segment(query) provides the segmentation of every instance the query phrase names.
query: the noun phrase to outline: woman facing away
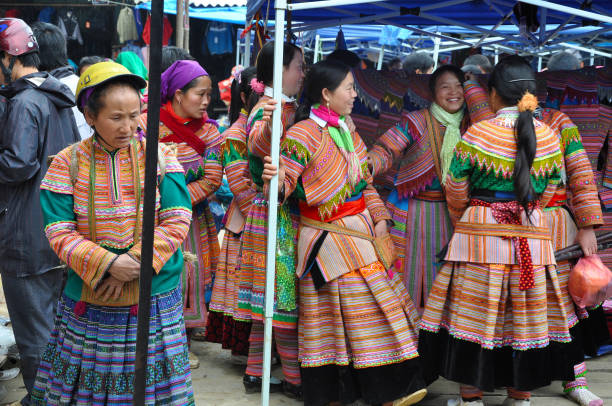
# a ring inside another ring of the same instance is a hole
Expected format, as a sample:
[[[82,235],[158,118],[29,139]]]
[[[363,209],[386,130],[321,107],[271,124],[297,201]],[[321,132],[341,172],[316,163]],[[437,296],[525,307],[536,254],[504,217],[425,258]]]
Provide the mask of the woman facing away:
[[[298,199],[301,218],[297,248],[297,274],[299,278],[299,354],[305,405],[331,405],[351,403],[361,398],[369,404],[404,406],[416,403],[427,395],[417,351],[417,312],[397,273],[392,268],[387,271],[378,258],[371,239],[388,235],[389,213],[374,188],[367,164],[367,153],[365,145],[357,133],[349,129],[344,120],[351,112],[356,95],[353,77],[347,65],[334,61],[321,61],[311,67],[305,79],[304,103],[298,112],[295,125],[288,130],[282,142],[282,169],[279,175],[279,190],[281,202],[291,195]],[[268,156],[264,176],[267,181],[277,172]]]
[[[500,61],[490,76],[490,105],[496,116],[472,125],[457,144],[446,182],[446,197],[455,228],[446,256],[446,262],[440,271],[430,293],[421,321],[419,351],[426,361],[424,365],[426,379],[431,382],[439,375],[461,383],[461,398],[449,401],[449,405],[482,405],[482,391],[491,391],[498,387],[506,387],[509,393],[504,405],[530,405],[530,390],[550,384],[552,380],[573,379],[573,366],[578,358],[571,347],[564,296],[555,267],[554,248],[551,242],[549,223],[542,210],[554,195],[561,178],[563,159],[557,135],[545,124],[534,119],[533,112],[537,106],[535,78],[530,66],[521,57],[513,56]]]
[[[597,244],[594,228],[603,224],[601,206],[590,162],[583,147],[580,134],[576,125],[561,111],[550,108],[537,108],[534,116],[552,128],[559,138],[564,160],[564,176],[555,194],[543,210],[548,219],[555,252],[577,242],[586,256],[597,253]],[[588,310],[576,308],[568,293],[564,293],[566,300],[565,304],[573,345],[578,346],[578,350],[589,356],[596,356],[598,348],[610,339],[602,307]],[[582,406],[602,406],[604,401],[588,389],[586,363],[582,361],[574,366],[575,380],[563,382],[563,390],[567,397]],[[477,82],[470,80],[465,83],[465,93],[466,101],[473,123],[495,117],[489,106],[486,92]],[[558,261],[556,268],[561,289],[567,292],[571,267],[570,260]]]
[[[232,124],[223,134],[224,142],[221,155],[229,186],[234,196],[225,217],[224,234],[219,263],[216,272],[214,285],[209,310],[206,335],[208,341],[222,344],[223,349],[231,349],[232,356],[247,357],[249,348],[250,322],[236,319],[240,272],[239,255],[242,235],[246,218],[257,194],[250,176],[247,151],[247,120],[250,109],[249,99],[254,95],[249,82],[256,76],[256,67],[250,67],[236,73],[231,86],[231,99],[229,115]],[[234,360],[240,361],[239,357]]]
[[[145,81],[115,62],[101,62],[88,67],[81,76],[76,93],[77,104],[95,132],[93,136],[60,152],[53,161],[41,185],[41,202],[46,225],[45,232],[54,251],[68,266],[67,282],[58,306],[54,329],[42,357],[32,396],[33,405],[120,405],[131,404],[133,396],[141,246],[142,208],[144,189],[146,143],[142,133],[137,131],[140,106],[139,90],[145,87]],[[179,286],[183,263],[181,244],[186,237],[191,219],[191,204],[181,165],[169,148],[161,146],[159,151],[158,180],[156,191],[152,292],[145,405],[194,405],[181,295]]]
[[[264,157],[270,154],[271,131],[270,116],[277,102],[272,99],[273,86],[282,86],[281,117],[283,138],[286,131],[294,122],[296,107],[295,97],[300,90],[304,76],[303,69],[303,54],[296,45],[284,43],[282,83],[273,83],[274,43],[269,42],[261,48],[256,61],[256,78],[251,81],[252,90],[262,97],[252,110],[247,121],[247,150],[251,179],[257,191],[245,220],[240,258],[240,284],[236,319],[252,322],[246,371],[243,382],[247,393],[260,391],[263,362],[264,334],[264,299],[266,267],[268,202],[263,192],[262,174]],[[295,252],[297,224],[297,207],[291,200],[279,207],[277,234],[275,294],[273,324],[273,333],[283,370],[284,382],[273,380],[270,386],[271,391],[283,391],[287,396],[301,398],[301,382],[298,362],[297,323],[297,307],[295,267]]]
[[[434,100],[429,108],[403,114],[400,122],[381,136],[369,153],[368,157],[374,177],[394,167],[398,168],[395,184],[387,202],[394,223],[391,234],[402,263],[400,270],[404,283],[417,308],[421,313],[441,263],[435,257],[446,245],[452,233],[452,225],[448,212],[445,196],[445,180],[452,157],[453,149],[469,125],[469,116],[465,114],[462,84],[464,80],[463,72],[455,66],[445,65],[437,69],[430,79],[429,86]]]
[[[177,60],[161,75],[161,102],[159,130],[159,142],[176,147],[177,158],[183,167],[193,209],[193,216],[190,231],[183,245],[183,249],[195,255],[197,260],[186,262],[181,282],[182,286],[185,321],[187,329],[206,328],[207,313],[206,299],[212,291],[213,273],[216,268],[220,249],[214,220],[207,200],[221,186],[222,176],[222,166],[220,160],[220,152],[222,140],[214,121],[208,118],[207,110],[213,83],[207,73],[195,60]],[[143,114],[140,120],[141,127],[146,129],[147,115]]]

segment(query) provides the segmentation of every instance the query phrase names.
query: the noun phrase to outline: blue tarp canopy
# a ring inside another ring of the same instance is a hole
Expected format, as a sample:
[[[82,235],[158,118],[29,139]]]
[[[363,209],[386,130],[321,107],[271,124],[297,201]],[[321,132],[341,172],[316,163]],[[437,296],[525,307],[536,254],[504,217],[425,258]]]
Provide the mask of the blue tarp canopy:
[[[244,26],[247,8],[245,7],[195,7],[189,6],[189,17],[192,18],[229,23]],[[176,1],[164,1],[164,13],[176,15]],[[137,9],[142,9],[151,10],[151,2],[144,2],[136,6]]]
[[[289,5],[293,21],[292,28],[294,32],[310,31],[333,26],[352,24],[376,24],[406,28],[416,33],[435,36],[435,32],[440,32],[444,41],[453,39],[460,44],[467,44],[461,37],[479,38],[483,39],[479,46],[497,44],[516,51],[536,53],[544,47],[554,46],[569,41],[581,41],[612,32],[612,0],[593,0],[582,5],[578,0],[557,0],[553,2],[538,0],[524,0],[520,2],[509,0],[434,0],[428,3],[420,1],[384,0],[372,1],[356,0],[350,1],[337,1],[292,1]],[[274,0],[247,0],[247,17],[249,21],[256,11],[261,11],[261,18],[274,19]],[[525,19],[519,19],[513,10],[518,3],[522,9],[532,9],[534,20],[539,26],[530,27],[529,13]],[[317,4],[316,8],[298,9],[302,3]],[[460,38],[450,38],[450,33],[459,34]],[[510,30],[497,28],[513,26]],[[487,37],[504,37],[492,40]],[[449,31],[449,35],[442,34]]]

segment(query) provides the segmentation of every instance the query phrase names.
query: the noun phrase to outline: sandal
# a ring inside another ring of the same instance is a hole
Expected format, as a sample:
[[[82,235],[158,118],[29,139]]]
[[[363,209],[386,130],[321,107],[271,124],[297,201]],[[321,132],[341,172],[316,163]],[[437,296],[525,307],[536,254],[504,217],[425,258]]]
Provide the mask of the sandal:
[[[190,335],[190,339],[196,341],[206,341],[206,328],[203,328],[199,327],[197,328],[192,328],[192,331]]]

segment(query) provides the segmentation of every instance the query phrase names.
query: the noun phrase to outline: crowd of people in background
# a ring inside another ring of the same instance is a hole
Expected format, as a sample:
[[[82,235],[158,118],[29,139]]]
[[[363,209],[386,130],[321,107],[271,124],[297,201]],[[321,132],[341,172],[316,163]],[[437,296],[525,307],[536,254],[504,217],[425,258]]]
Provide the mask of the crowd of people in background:
[[[535,72],[522,56],[506,56],[494,65],[486,55],[472,54],[462,65],[438,65],[427,53],[417,52],[388,64],[388,69],[427,76],[432,103],[428,108],[406,113],[368,149],[350,116],[357,99],[353,72],[368,65],[351,51],[336,50],[322,61],[307,66],[301,47],[285,42],[281,83],[273,82],[274,42],[265,43],[252,67],[235,67],[227,83],[227,116],[217,121],[207,115],[214,84],[205,69],[184,49],[168,46],[163,49],[156,195],[151,316],[147,360],[146,405],[194,405],[191,370],[199,367],[199,359],[189,350],[192,339],[217,343],[232,353],[232,362],[246,366],[242,383],[247,394],[262,391],[266,256],[275,256],[273,332],[275,358],[282,366],[282,379],[271,378],[270,390],[314,406],[349,404],[360,399],[371,405],[409,406],[425,398],[428,386],[440,377],[460,383],[459,396],[447,405],[482,406],[484,392],[507,388],[506,406],[529,406],[531,391],[561,380],[565,395],[581,406],[601,406],[604,402],[587,387],[585,345],[603,345],[609,337],[592,333],[592,326],[605,323],[601,308],[585,309],[574,305],[568,286],[572,263],[555,260],[555,251],[578,242],[586,257],[597,252],[596,230],[604,221],[591,167],[577,128],[565,113],[537,104]],[[125,51],[114,61],[94,55],[82,58],[76,71],[67,62],[65,37],[55,25],[0,19],[0,197],[0,273],[28,394],[18,405],[130,404],[134,382],[147,124],[148,72],[142,61]],[[271,161],[271,115],[280,113],[282,126],[279,167]],[[580,69],[581,61],[570,53],[558,53],[547,62],[549,71]],[[278,208],[276,251],[267,253],[268,208]],[[381,200],[374,178],[395,169],[393,189]],[[278,202],[269,202],[270,179],[278,175]],[[482,88],[477,75],[488,75],[488,87]],[[273,99],[273,89],[281,87],[282,100]]]

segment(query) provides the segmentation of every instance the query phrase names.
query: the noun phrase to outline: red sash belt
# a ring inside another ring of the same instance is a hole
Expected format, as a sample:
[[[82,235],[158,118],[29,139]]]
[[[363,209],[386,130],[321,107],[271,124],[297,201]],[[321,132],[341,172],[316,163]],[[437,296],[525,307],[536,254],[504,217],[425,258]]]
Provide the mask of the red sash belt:
[[[363,195],[358,199],[346,202],[340,205],[332,216],[328,218],[323,219],[322,220],[317,207],[309,206],[306,202],[302,201],[299,202],[300,215],[314,220],[327,222],[331,222],[347,216],[356,215],[364,211],[366,207]]]
[[[557,191],[549,202],[546,207],[560,207],[564,205],[566,203],[567,199],[567,194],[566,190],[560,190],[562,191]]]
[[[518,255],[518,260],[520,269],[519,286],[519,290],[526,290],[534,287],[534,272],[530,248],[526,237],[509,236],[512,240],[516,251]],[[523,209],[517,201],[491,203],[477,199],[472,199],[469,206],[478,206],[491,208],[494,219],[501,224],[505,224],[522,225],[522,221],[521,214]],[[529,209],[533,209],[539,207],[539,202],[534,202],[529,204]]]

